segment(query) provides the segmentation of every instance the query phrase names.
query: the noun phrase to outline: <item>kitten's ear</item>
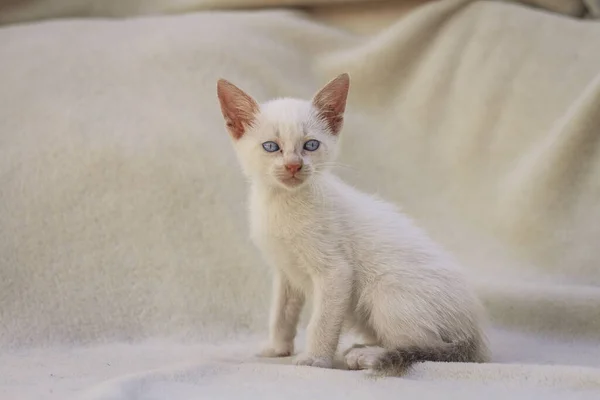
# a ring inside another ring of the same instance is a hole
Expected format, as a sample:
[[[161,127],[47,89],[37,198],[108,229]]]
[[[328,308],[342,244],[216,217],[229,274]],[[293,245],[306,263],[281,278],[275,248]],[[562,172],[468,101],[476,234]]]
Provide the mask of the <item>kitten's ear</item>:
[[[219,79],[217,83],[217,93],[222,113],[226,123],[227,129],[233,138],[237,140],[242,137],[246,130],[252,123],[259,109],[257,102],[253,98],[237,87],[225,79]]]
[[[350,83],[350,78],[347,73],[343,73],[331,81],[320,90],[313,98],[313,104],[319,112],[319,116],[325,121],[333,134],[338,136],[343,125],[343,119]]]

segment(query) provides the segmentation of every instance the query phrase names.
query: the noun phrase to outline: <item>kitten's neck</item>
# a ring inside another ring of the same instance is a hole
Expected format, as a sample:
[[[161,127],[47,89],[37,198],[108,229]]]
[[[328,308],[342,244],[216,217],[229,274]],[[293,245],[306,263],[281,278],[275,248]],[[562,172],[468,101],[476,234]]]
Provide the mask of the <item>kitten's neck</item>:
[[[324,192],[327,184],[326,180],[331,177],[329,173],[322,173],[318,176],[314,176],[311,181],[300,187],[294,190],[290,190],[260,181],[251,181],[251,195],[260,200],[269,203],[288,204],[292,205],[300,203],[305,204],[303,205],[318,203],[322,202]]]

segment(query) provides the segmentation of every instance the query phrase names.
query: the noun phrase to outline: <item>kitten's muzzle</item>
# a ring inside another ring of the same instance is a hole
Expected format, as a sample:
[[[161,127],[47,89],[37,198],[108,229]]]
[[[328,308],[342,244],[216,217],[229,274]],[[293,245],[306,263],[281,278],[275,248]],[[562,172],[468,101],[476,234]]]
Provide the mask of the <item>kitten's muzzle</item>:
[[[296,162],[294,163],[288,163],[284,165],[285,169],[293,176],[299,171],[302,169],[303,164],[300,162]]]

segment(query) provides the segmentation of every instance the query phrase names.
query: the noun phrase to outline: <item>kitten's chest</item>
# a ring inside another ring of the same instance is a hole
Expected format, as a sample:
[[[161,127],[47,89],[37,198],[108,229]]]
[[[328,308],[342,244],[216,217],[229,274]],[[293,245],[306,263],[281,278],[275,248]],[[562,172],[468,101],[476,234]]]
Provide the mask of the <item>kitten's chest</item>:
[[[309,213],[305,210],[291,209],[267,203],[251,205],[250,217],[251,235],[254,242],[273,266],[285,272],[291,280],[295,281],[300,286],[305,287],[309,284],[311,268],[315,263],[310,257],[320,245],[324,242],[322,228],[318,225],[319,214],[313,211]]]
[[[251,233],[254,240],[263,239],[294,243],[304,242],[312,240],[319,230],[318,220],[322,219],[321,212],[317,207],[299,206],[295,204],[279,204],[272,202],[261,201],[261,199],[252,199],[250,210],[250,221]]]

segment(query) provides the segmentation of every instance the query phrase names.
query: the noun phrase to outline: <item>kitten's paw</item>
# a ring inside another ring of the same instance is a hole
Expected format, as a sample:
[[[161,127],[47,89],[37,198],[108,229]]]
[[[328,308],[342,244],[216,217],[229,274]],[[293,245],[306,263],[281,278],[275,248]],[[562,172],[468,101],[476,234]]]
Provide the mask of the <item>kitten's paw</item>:
[[[350,349],[344,353],[346,365],[347,365],[349,369],[353,370],[372,369],[380,359],[381,355],[385,353],[385,349],[378,347],[361,347],[357,346]]]
[[[259,352],[258,356],[267,358],[286,357],[293,355],[294,348],[293,343],[291,344],[286,344],[268,345],[264,346],[260,352]]]
[[[303,353],[295,357],[294,364],[304,366],[310,366],[322,368],[332,368],[333,364],[333,360],[331,358],[323,357],[318,357],[311,355],[307,353]]]

